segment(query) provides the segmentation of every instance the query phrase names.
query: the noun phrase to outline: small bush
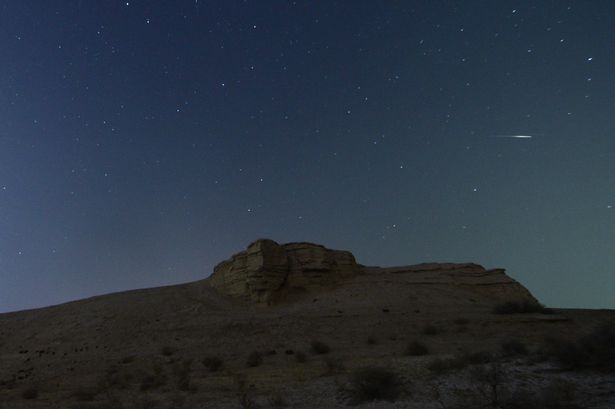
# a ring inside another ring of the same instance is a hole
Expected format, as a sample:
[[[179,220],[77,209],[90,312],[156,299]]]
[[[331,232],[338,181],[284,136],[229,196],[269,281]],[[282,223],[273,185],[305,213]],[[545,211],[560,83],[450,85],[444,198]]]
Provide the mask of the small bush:
[[[533,302],[526,300],[522,301],[507,301],[502,303],[495,306],[493,312],[496,314],[511,314],[534,313],[548,314],[552,313],[552,310],[546,308],[542,305],[536,302]]]
[[[135,361],[135,356],[125,356],[121,361],[122,364],[129,364]]]
[[[596,328],[589,334],[580,338],[575,341],[564,341],[552,338],[548,340],[543,352],[548,358],[555,359],[564,369],[573,370],[594,370],[605,372],[615,373],[615,326],[606,324]]]
[[[39,394],[37,389],[33,387],[29,387],[22,391],[22,397],[27,400],[32,400],[37,398]]]
[[[158,388],[165,385],[167,381],[167,378],[163,371],[161,367],[157,365],[154,365],[152,373],[146,374],[141,381],[140,388],[141,391],[145,391]]]
[[[408,356],[421,356],[429,354],[429,348],[424,344],[420,342],[416,341],[411,341],[407,346],[404,354]]]
[[[428,365],[428,369],[436,374],[441,375],[449,372],[462,370],[472,365],[486,364],[492,361],[492,357],[490,354],[483,352],[478,352],[474,353],[468,353],[456,357],[446,358],[437,358],[431,361]]]
[[[518,340],[511,340],[501,343],[501,349],[502,355],[507,357],[518,356],[523,356],[527,355],[529,351],[525,344]]]
[[[257,351],[252,351],[249,355],[246,363],[248,367],[257,367],[261,365],[263,361],[263,358],[261,353]]]
[[[423,328],[422,333],[424,335],[433,336],[439,334],[439,332],[440,332],[438,328],[432,325],[428,325]]]
[[[191,381],[191,372],[192,360],[188,359],[181,362],[178,362],[174,365],[173,370],[174,375],[177,377],[176,383],[178,389],[182,391],[195,392],[196,390],[195,386]]]
[[[467,365],[473,365],[486,364],[490,363],[494,360],[494,356],[491,353],[483,351],[478,351],[480,352],[465,353],[461,355],[458,359]]]
[[[583,409],[573,401],[576,401],[575,384],[566,381],[558,380],[554,380],[538,393],[529,391],[525,389],[518,389],[503,403],[502,407],[506,409]]]
[[[165,346],[161,348],[161,354],[164,356],[170,356],[174,354],[176,349],[170,346]]]
[[[454,323],[457,325],[462,326],[468,325],[470,321],[466,318],[461,317],[456,319],[455,319]]]
[[[258,409],[259,405],[246,393],[242,393],[239,397],[239,404],[242,409]]]
[[[130,383],[133,379],[133,375],[120,370],[117,366],[113,365],[106,369],[104,374],[100,380],[100,384],[101,388],[108,388],[127,389]]]
[[[274,409],[280,409],[285,408],[289,406],[289,404],[284,398],[279,391],[277,391],[271,395],[268,400],[270,406]]]
[[[435,358],[428,364],[427,368],[432,372],[438,375],[441,375],[455,370],[459,370],[464,369],[467,365],[458,359],[452,358]]]
[[[370,367],[357,370],[352,375],[350,381],[350,391],[351,404],[358,404],[375,400],[396,401],[402,391],[402,383],[398,375],[394,372],[385,368]]]
[[[311,342],[311,350],[316,354],[326,354],[330,352],[330,347],[326,344],[325,343],[320,341],[315,340]]]
[[[372,336],[368,336],[367,340],[367,344],[370,345],[376,345],[378,342],[376,337]]]
[[[344,363],[342,359],[340,358],[327,357],[324,361],[326,366],[326,375],[333,375],[340,374],[344,369]]]
[[[222,359],[216,356],[207,356],[202,360],[202,364],[210,371],[212,372],[216,372],[222,367],[223,363]]]
[[[295,358],[297,362],[301,363],[305,363],[307,360],[307,356],[304,352],[300,351],[299,351],[295,354]]]
[[[98,391],[92,388],[81,388],[73,392],[73,396],[76,400],[81,401],[90,401],[94,400],[94,399],[98,393]]]

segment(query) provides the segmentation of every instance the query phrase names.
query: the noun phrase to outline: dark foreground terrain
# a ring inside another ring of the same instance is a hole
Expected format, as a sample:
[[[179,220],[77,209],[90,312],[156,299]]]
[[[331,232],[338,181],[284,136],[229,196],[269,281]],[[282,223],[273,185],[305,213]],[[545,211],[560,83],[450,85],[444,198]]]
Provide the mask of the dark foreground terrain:
[[[280,246],[270,241],[258,241],[220,265],[212,278],[187,284],[106,295],[37,310],[0,314],[0,408],[109,408],[330,408],[354,405],[370,408],[615,408],[615,310],[551,310],[543,308],[526,289],[500,270],[486,270],[477,264],[424,264],[415,266],[386,268],[360,266],[348,252],[336,252],[304,242]]]

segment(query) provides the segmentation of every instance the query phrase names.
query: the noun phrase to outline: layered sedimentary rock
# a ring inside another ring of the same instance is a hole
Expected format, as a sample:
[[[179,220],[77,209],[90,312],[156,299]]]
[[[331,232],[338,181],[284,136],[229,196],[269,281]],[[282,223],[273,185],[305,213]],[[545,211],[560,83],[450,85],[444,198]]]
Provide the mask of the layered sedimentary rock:
[[[328,249],[321,245],[310,243],[290,243],[282,245],[267,239],[260,239],[249,245],[247,249],[218,264],[209,280],[212,286],[221,292],[231,296],[243,298],[259,303],[267,303],[275,300],[285,291],[291,289],[311,290],[329,287],[337,283],[340,279],[351,276],[360,270],[351,252]]]
[[[388,272],[405,275],[412,282],[419,284],[448,284],[460,287],[468,287],[494,299],[509,301],[513,300],[539,303],[525,287],[505,273],[505,269],[485,269],[482,265],[471,263],[423,263],[420,264],[402,267],[397,267],[386,269]]]

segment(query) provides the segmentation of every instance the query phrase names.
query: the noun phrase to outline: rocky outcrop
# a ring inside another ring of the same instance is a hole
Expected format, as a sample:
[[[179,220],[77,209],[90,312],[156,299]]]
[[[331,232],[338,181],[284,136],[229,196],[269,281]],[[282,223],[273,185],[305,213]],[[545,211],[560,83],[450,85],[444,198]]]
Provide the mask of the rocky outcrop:
[[[342,279],[356,274],[360,269],[351,253],[347,251],[332,250],[313,243],[291,243],[280,245],[273,240],[261,239],[250,244],[246,250],[236,254],[217,265],[209,279],[210,284],[219,291],[228,295],[246,299],[259,303],[270,303],[281,297],[284,293],[290,290],[311,291],[333,286]]]
[[[411,283],[418,284],[445,284],[468,288],[481,293],[490,298],[505,301],[525,301],[535,303],[539,303],[525,287],[505,273],[505,269],[498,268],[494,269],[486,269],[481,265],[473,263],[423,263],[409,266],[389,268],[385,271],[396,274],[404,274]]]

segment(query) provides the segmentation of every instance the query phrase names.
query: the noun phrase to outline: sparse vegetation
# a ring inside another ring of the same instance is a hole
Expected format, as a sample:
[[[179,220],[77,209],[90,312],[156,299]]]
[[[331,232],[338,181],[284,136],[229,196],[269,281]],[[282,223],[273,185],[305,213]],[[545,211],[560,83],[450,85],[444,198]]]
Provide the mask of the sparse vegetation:
[[[344,369],[344,364],[343,359],[340,358],[328,357],[324,359],[324,360],[326,367],[326,375],[333,375],[340,374]]]
[[[611,324],[605,324],[598,327],[588,335],[582,337],[575,341],[563,341],[558,339],[552,338],[548,340],[545,347],[541,352],[548,358],[555,359],[564,369],[571,370],[595,370],[605,372],[615,372],[615,327]]]
[[[127,389],[130,383],[133,379],[133,375],[120,370],[117,366],[113,365],[106,369],[104,375],[100,381],[101,387],[106,388],[110,388]]]
[[[466,318],[462,317],[455,319],[454,323],[457,325],[462,326],[468,325],[470,321]]]
[[[263,361],[263,358],[261,353],[257,351],[252,351],[249,355],[246,363],[248,367],[257,367],[261,365]]]
[[[33,400],[37,398],[39,394],[38,390],[34,387],[28,387],[22,391],[22,395],[23,399],[29,400]]]
[[[420,356],[429,354],[429,348],[424,344],[418,341],[413,341],[408,344],[404,353],[404,355],[411,356]]]
[[[363,368],[356,371],[351,376],[349,389],[350,403],[354,405],[366,402],[377,400],[396,401],[402,392],[402,382],[398,375],[394,372],[385,368],[369,367],[371,368]]]
[[[423,328],[422,333],[424,335],[431,336],[438,335],[440,332],[440,330],[436,327],[432,325],[427,325]]]
[[[576,388],[574,384],[563,380],[554,380],[538,393],[534,393],[527,390],[518,390],[507,399],[501,405],[503,409],[581,409],[581,407],[574,402],[576,398]]]
[[[279,391],[276,391],[269,397],[268,402],[272,409],[280,409],[285,408],[289,406],[289,404]]]
[[[471,365],[485,364],[492,361],[492,355],[484,352],[477,352],[473,353],[469,353],[454,357],[444,358],[436,358],[428,364],[428,369],[436,374],[441,375],[450,372],[464,369]]]
[[[176,349],[170,346],[163,346],[161,349],[161,354],[164,356],[170,356],[174,354]]]
[[[195,392],[196,390],[195,386],[191,382],[191,376],[190,378],[192,364],[192,360],[184,360],[184,361],[176,363],[173,369],[174,374],[177,379],[177,388],[182,391],[189,392]]]
[[[304,363],[307,361],[307,357],[306,353],[302,352],[303,351],[298,351],[295,355],[295,357],[296,361],[300,363]]]
[[[455,358],[435,358],[428,364],[427,368],[432,372],[437,375],[441,375],[455,370],[460,370],[466,367],[465,363]]]
[[[244,409],[257,409],[260,407],[259,406],[248,394],[244,392],[239,397],[239,403],[241,408]]]
[[[511,314],[534,313],[549,314],[553,313],[553,311],[538,303],[532,301],[524,300],[522,301],[507,301],[497,305],[494,307],[493,312],[496,314]]]
[[[326,344],[323,342],[317,340],[313,340],[311,343],[311,350],[316,354],[326,354],[330,352],[330,347]]]
[[[163,371],[162,367],[158,366],[159,365],[154,365],[151,373],[147,374],[142,378],[140,386],[140,391],[145,391],[158,388],[165,385],[167,381],[167,378]]]
[[[124,364],[129,364],[135,361],[135,356],[130,355],[132,356],[130,356],[126,356],[122,358],[121,363]]]
[[[76,400],[84,402],[87,401],[91,401],[95,398],[99,391],[94,388],[88,388],[82,387],[73,392],[73,396]]]
[[[216,372],[222,367],[223,363],[222,359],[216,356],[207,356],[202,360],[202,364],[210,371],[212,372]]]
[[[527,347],[524,343],[519,340],[511,340],[502,342],[501,347],[501,351],[503,356],[508,357],[519,356],[523,356],[528,355],[529,352]]]

